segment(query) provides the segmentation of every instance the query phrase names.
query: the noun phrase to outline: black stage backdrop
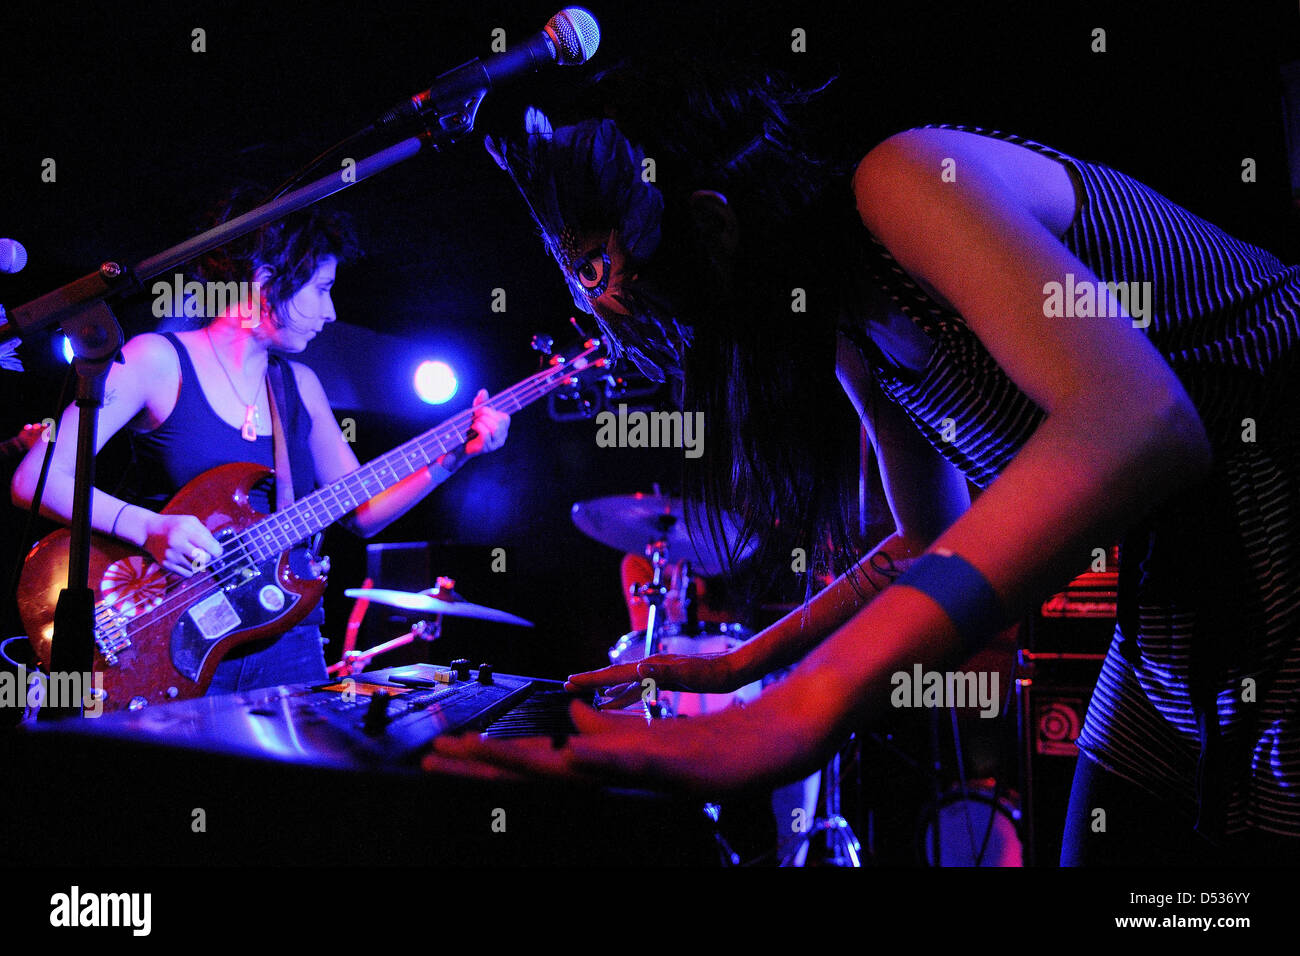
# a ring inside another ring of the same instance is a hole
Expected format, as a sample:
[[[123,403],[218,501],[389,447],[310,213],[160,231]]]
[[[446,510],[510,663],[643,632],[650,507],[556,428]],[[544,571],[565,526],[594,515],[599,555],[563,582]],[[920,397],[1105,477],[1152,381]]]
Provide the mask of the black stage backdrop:
[[[513,42],[533,34],[559,6],[552,2],[400,3],[137,2],[117,4],[27,4],[10,0],[0,10],[0,235],[24,242],[31,260],[23,273],[0,277],[0,303],[20,304],[113,258],[132,262],[190,235],[205,207],[237,180],[277,183],[314,155],[457,64],[488,52],[497,27]],[[839,75],[823,103],[819,132],[826,142],[859,155],[893,131],[928,122],[963,123],[1010,130],[1130,172],[1196,212],[1293,262],[1300,255],[1288,162],[1280,66],[1300,57],[1296,4],[1092,3],[1017,4],[605,3],[590,1],[604,33],[593,67],[610,65],[625,54],[680,44],[703,59],[733,49],[752,50],[811,84]],[[563,338],[573,306],[517,195],[474,137],[442,155],[425,155],[325,201],[354,215],[367,256],[341,273],[334,295],[339,318],[300,358],[319,371],[340,416],[355,419],[358,457],[365,461],[465,406],[478,385],[499,390],[536,367],[527,343],[535,331]],[[575,500],[675,485],[681,459],[669,451],[597,448],[593,422],[553,422],[543,405],[517,415],[504,450],[477,461],[376,540],[451,542],[485,566],[491,548],[507,549],[506,574],[476,574],[468,599],[506,608],[538,622],[533,632],[483,627],[457,635],[454,620],[437,660],[464,654],[508,672],[550,677],[597,665],[627,624],[618,587],[618,553],[581,536],[568,519]],[[65,367],[50,336],[36,336],[22,347],[27,373],[0,371],[0,439],[56,412]],[[327,630],[335,652],[350,603],[341,593],[365,577],[363,543],[337,529],[328,537],[333,563]],[[584,74],[562,69],[489,98],[481,118],[489,126],[517,123],[527,102],[554,102]],[[463,385],[449,406],[421,406],[410,391],[414,364],[433,356],[453,362]],[[20,513],[2,506],[0,568],[6,581],[25,546]],[[147,294],[118,310],[128,337],[155,328]],[[127,462],[120,440],[101,457],[100,485],[112,489]],[[4,595],[2,637],[20,632],[10,594]],[[1257,182],[1242,182],[1245,158],[1256,160]],[[1106,30],[1106,52],[1091,51],[1095,28]],[[491,310],[495,289],[507,292],[506,312]],[[46,158],[56,161],[56,182],[41,181]],[[795,30],[805,31],[806,52],[791,49]],[[195,29],[204,30],[205,52],[193,52]]]
[[[311,157],[454,65],[489,52],[494,28],[514,43],[539,29],[555,3],[322,3],[6,4],[0,15],[0,183],[0,234],[25,243],[31,263],[18,275],[0,276],[0,301],[12,307],[114,258],[132,262],[189,235],[212,200],[237,180],[277,183]],[[517,123],[527,102],[553,103],[588,70],[633,52],[681,46],[703,58],[747,49],[813,83],[838,74],[820,113],[827,143],[858,155],[890,132],[926,122],[957,122],[1012,130],[1130,172],[1231,231],[1294,260],[1296,250],[1278,65],[1299,56],[1295,5],[958,4],[593,4],[604,35],[590,67],[548,73],[488,98],[479,125]],[[536,367],[527,342],[535,331],[563,338],[573,306],[509,180],[494,166],[477,135],[441,155],[425,155],[325,201],[354,215],[367,256],[341,273],[335,296],[339,320],[300,357],[319,372],[341,418],[355,419],[357,455],[363,462],[465,406],[478,385],[499,389]],[[596,448],[593,422],[557,423],[538,406],[517,416],[506,449],[473,464],[376,540],[445,541],[506,550],[508,571],[466,597],[533,617],[537,631],[474,628],[472,646],[447,645],[512,671],[551,676],[596,664],[627,624],[618,592],[617,553],[580,536],[567,518],[578,499],[676,485],[681,458],[654,450]],[[38,335],[21,349],[28,373],[0,372],[0,438],[29,422],[54,415],[64,367],[52,338]],[[364,578],[364,546],[337,528],[328,539],[334,564],[327,632],[337,640],[349,606],[341,591]],[[463,383],[450,405],[431,407],[416,401],[409,382],[416,363],[432,356],[452,361]],[[147,293],[119,309],[127,336],[156,328]],[[4,580],[21,549],[21,515],[3,508]],[[100,485],[111,489],[127,464],[121,440],[102,457]],[[20,632],[10,600],[4,600],[4,634]],[[1254,157],[1259,181],[1242,183],[1241,162]],[[1092,30],[1106,29],[1106,53],[1092,53]],[[56,160],[56,182],[41,181],[46,158]],[[506,312],[491,311],[496,288],[506,292]],[[792,50],[795,30],[805,30],[806,52]],[[195,29],[203,29],[206,52],[193,52]]]

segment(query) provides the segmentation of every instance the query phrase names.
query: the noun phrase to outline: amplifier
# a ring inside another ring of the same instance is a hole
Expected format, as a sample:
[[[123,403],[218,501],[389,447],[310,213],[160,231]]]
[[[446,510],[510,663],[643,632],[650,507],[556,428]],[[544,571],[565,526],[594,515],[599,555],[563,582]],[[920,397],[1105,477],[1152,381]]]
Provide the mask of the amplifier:
[[[1017,683],[1017,710],[1021,755],[1021,791],[1024,808],[1022,821],[1026,866],[1058,866],[1065,819],[1078,751],[1076,743],[1104,657],[1100,654],[1038,653],[1021,651]]]
[[[1112,640],[1117,614],[1119,553],[1115,546],[1096,556],[1090,570],[1075,578],[1063,591],[1050,597],[1029,620],[1024,649],[1020,651],[1017,687],[1018,728],[1021,754],[1021,792],[1025,806],[1022,820],[1026,865],[1057,866],[1077,754],[1076,743],[1106,651]]]

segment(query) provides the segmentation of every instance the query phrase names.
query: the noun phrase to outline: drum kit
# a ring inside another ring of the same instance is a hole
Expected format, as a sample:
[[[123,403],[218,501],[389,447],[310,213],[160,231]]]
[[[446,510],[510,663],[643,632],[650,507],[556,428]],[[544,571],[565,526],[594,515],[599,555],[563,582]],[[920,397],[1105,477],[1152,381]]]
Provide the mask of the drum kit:
[[[645,601],[649,610],[646,628],[622,635],[608,652],[611,664],[633,663],[653,654],[708,655],[734,650],[753,635],[741,622],[699,622],[695,596],[695,574],[714,575],[722,573],[728,561],[715,546],[698,542],[688,531],[683,501],[656,492],[611,496],[576,503],[571,510],[575,525],[592,539],[627,553],[645,553],[653,568],[652,580],[632,585],[632,597]],[[440,577],[434,587],[417,593],[370,587],[347,589],[344,594],[361,602],[380,604],[417,619],[410,632],[361,652],[347,642],[342,659],[328,669],[331,676],[348,676],[364,670],[376,657],[417,641],[434,641],[441,635],[443,617],[465,617],[530,628],[533,622],[501,610],[472,603],[454,591],[454,581]],[[712,713],[758,696],[762,683],[756,682],[731,694],[694,694],[653,691],[643,702],[650,717],[691,716]],[[736,541],[740,524],[728,516],[721,524],[725,541]],[[743,561],[753,550],[752,544],[738,549],[731,560]],[[676,562],[676,573],[669,575],[670,562]]]
[[[682,500],[656,493],[611,496],[574,504],[571,517],[578,528],[590,538],[626,553],[644,553],[651,563],[652,580],[631,585],[630,596],[648,605],[646,629],[625,633],[608,652],[611,664],[630,664],[657,653],[698,656],[722,653],[735,649],[753,635],[741,622],[700,622],[696,594],[696,572],[711,576],[723,572],[728,560],[710,543],[702,542],[689,533]],[[660,693],[652,683],[643,702],[648,717],[693,716],[715,712],[756,697],[762,688],[757,682],[730,694]],[[737,541],[740,524],[728,515],[720,522],[725,541]],[[753,550],[751,542],[733,554],[734,561],[743,561]],[[678,568],[669,581],[669,563],[675,560]]]

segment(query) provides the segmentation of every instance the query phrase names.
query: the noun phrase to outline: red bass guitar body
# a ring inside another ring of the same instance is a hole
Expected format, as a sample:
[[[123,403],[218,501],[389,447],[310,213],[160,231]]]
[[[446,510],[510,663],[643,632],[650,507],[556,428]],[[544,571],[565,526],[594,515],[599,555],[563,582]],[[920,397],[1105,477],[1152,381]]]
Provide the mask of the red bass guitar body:
[[[164,570],[148,553],[99,534],[91,535],[90,582],[96,596],[94,672],[102,675],[106,712],[203,695],[219,663],[234,647],[279,636],[303,619],[324,595],[326,563],[300,548],[266,556],[266,547],[250,547],[239,534],[266,518],[250,505],[250,489],[274,473],[255,463],[234,463],[213,468],[190,481],[168,502],[162,513],[196,515],[223,545],[224,555],[188,579]],[[48,670],[56,601],[66,582],[71,535],[63,528],[37,542],[26,559],[19,590],[19,612],[42,666]]]

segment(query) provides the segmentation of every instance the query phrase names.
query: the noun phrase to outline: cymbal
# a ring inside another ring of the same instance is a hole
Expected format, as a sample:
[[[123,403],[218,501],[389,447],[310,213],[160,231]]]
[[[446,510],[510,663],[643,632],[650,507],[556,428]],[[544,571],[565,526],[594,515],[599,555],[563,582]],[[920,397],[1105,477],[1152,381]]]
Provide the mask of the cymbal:
[[[637,494],[608,496],[572,505],[572,519],[579,530],[595,540],[624,552],[642,554],[648,545],[660,540],[666,541],[669,561],[687,560],[702,575],[717,575],[725,569],[724,558],[709,538],[707,526],[703,520],[699,521],[702,540],[695,542],[688,532],[682,499],[658,494]],[[725,514],[721,522],[723,534],[728,542],[739,538],[740,524],[735,515]],[[754,551],[753,540],[745,543],[737,557],[738,562],[744,560]]]
[[[528,627],[534,627],[532,622],[504,611],[471,603],[449,588],[433,588],[419,592],[408,592],[386,589],[364,588],[345,589],[345,596],[352,598],[362,598],[376,603],[422,615],[439,614],[472,618]]]

